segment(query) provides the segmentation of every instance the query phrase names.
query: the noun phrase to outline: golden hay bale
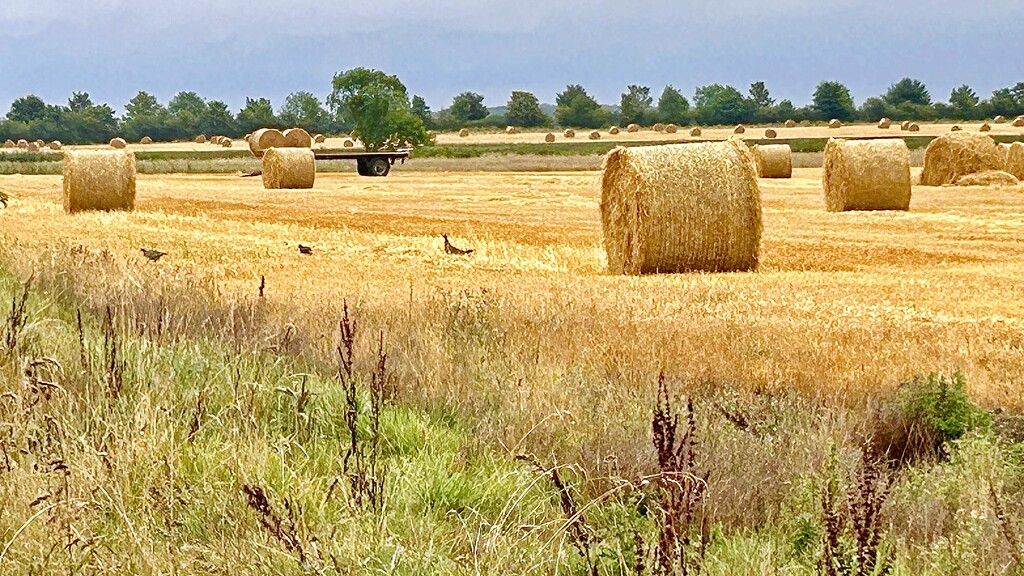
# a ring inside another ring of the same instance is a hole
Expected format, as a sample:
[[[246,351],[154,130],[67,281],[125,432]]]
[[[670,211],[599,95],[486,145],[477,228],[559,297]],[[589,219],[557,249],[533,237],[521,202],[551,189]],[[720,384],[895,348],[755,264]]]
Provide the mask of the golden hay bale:
[[[908,147],[902,139],[848,140],[831,138],[825,147],[823,162],[823,181],[826,209],[832,212],[852,210],[909,210],[911,196],[910,156]]]
[[[1024,179],[1024,143],[1019,142],[1015,142],[1009,145],[1001,144],[998,148],[1002,162],[1002,170],[1009,173],[1019,179]]]
[[[773,139],[777,137],[777,132],[773,129],[769,128],[765,130],[765,137],[769,139]]]
[[[65,211],[72,213],[89,210],[134,210],[136,187],[136,167],[134,154],[128,150],[80,151],[65,151],[63,171],[63,204]]]
[[[752,149],[758,176],[762,178],[792,178],[792,156],[791,147],[786,144],[773,144],[771,145],[754,145]]]
[[[145,145],[152,144],[153,144],[153,140],[152,138],[148,136],[144,136],[140,141],[140,143]]]
[[[343,140],[343,147],[348,148],[355,147],[355,143],[351,138],[347,138]]]
[[[319,144],[323,144],[326,140],[326,136],[323,134],[316,134],[313,138],[314,143]]]
[[[920,130],[920,126],[919,124],[915,122],[911,122],[908,127],[908,131],[913,132],[919,132]]]
[[[961,131],[963,129],[958,125],[953,125],[952,127],[951,125],[950,131],[953,132]]]
[[[828,124],[829,129],[835,129],[840,128],[842,127],[842,123],[840,120],[836,119],[831,119]]]
[[[42,148],[46,146],[46,142],[41,139],[38,139],[34,142],[38,148]]]
[[[626,131],[629,133],[634,133],[639,132],[640,128],[639,124],[632,123],[628,125],[627,124]]]
[[[1024,127],[1024,115],[1023,115],[1016,117],[1014,121],[1012,122],[1012,126],[1017,127]]]
[[[26,148],[27,152],[37,152],[39,151],[39,147],[37,143],[35,142],[29,142]]]
[[[567,129],[563,132],[563,136],[566,138],[574,138],[575,136],[575,131],[572,129]]]
[[[51,150],[61,150],[62,148],[62,144],[59,140],[54,140],[48,145]]]
[[[207,137],[204,135],[200,134],[195,138],[194,142],[202,144],[207,142]]]
[[[1012,144],[1001,143],[997,145],[997,149],[999,160],[1004,169],[1005,170],[1012,173],[1012,171],[1007,168],[1008,155],[1011,145]]]
[[[248,141],[251,153],[260,158],[266,150],[270,148],[279,148],[288,146],[287,145],[284,135],[280,130],[269,128],[264,128],[256,131],[251,135]]]
[[[210,137],[209,137],[206,143],[212,144],[216,145],[219,144],[220,136],[215,135]]]
[[[787,119],[784,124],[786,128],[793,128],[797,126],[797,124],[794,120],[790,119]]]
[[[468,129],[464,128],[458,132],[459,137],[467,137],[470,135],[470,131]]]
[[[597,140],[601,139],[601,135],[599,131],[595,130],[591,131],[588,135],[589,140]]]
[[[512,126],[507,126],[505,130],[506,135],[507,134],[513,134],[517,133],[517,131],[516,127]]]
[[[655,123],[653,126],[653,130],[657,132],[664,132],[665,130],[665,125],[662,123]]]
[[[674,134],[678,132],[679,127],[675,124],[670,123],[665,126],[665,132],[667,133]]]
[[[733,133],[736,134],[743,134],[746,129],[741,123],[734,128]]]
[[[109,143],[110,147],[117,149],[123,149],[127,147],[127,143],[124,139],[119,137],[114,137],[116,138],[111,139]]]
[[[878,122],[877,127],[880,129],[889,129],[892,123],[891,119],[886,117],[882,117]]]
[[[308,132],[302,128],[292,128],[284,131],[283,134],[286,147],[306,148],[311,148],[313,143],[312,138]]]
[[[1006,122],[1006,118],[1002,115],[998,115],[993,118],[993,122],[997,124],[1001,124]]]
[[[12,140],[8,139],[3,143],[3,148],[12,148],[16,147],[16,143]]]
[[[952,183],[960,176],[986,170],[998,170],[1003,168],[1002,157],[994,140],[987,135],[961,131],[948,133],[934,139],[926,149],[920,183],[929,186],[935,186]]]
[[[1004,186],[1015,186],[1020,183],[1019,179],[1013,175],[1007,172],[999,170],[987,170],[958,177],[952,184],[956,186],[993,186],[997,187]]]
[[[27,149],[29,145],[28,141],[24,139],[19,139],[17,142],[17,147],[21,149]]]
[[[739,140],[614,149],[605,157],[602,184],[601,214],[605,248],[611,273],[636,274],[700,270],[711,271],[750,270],[758,265],[762,220],[760,193],[752,156],[749,149]]]
[[[904,120],[900,125],[901,130],[905,131],[908,130],[911,123],[909,120]]]
[[[554,142],[556,138],[554,134],[552,133],[547,133],[545,136],[544,141],[548,143]]]
[[[310,189],[314,186],[316,171],[315,156],[312,150],[305,148],[269,148],[264,154],[262,160],[262,174],[263,184],[266,189]]]
[[[701,128],[697,127],[695,127],[691,129],[690,134],[691,137],[700,137],[702,134]]]
[[[980,126],[979,131],[982,132],[990,132],[992,128],[990,124],[986,123],[985,123]]]
[[[229,148],[233,146],[233,142],[230,138],[224,137],[223,139],[222,137],[220,144],[222,147]]]
[[[620,128],[617,126],[612,126],[609,130],[609,134],[614,135],[616,135],[620,133]]]

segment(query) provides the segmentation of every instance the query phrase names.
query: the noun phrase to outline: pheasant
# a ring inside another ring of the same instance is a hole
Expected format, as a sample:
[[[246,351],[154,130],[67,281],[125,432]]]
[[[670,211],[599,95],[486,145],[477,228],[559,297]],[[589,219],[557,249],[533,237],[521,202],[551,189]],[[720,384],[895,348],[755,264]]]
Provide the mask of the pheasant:
[[[154,249],[141,248],[141,251],[144,256],[151,261],[157,261],[167,253]]]
[[[444,248],[446,253],[456,255],[466,255],[470,254],[475,250],[471,249],[460,249],[451,244],[450,240],[446,234],[442,234],[444,241]]]
[[[300,253],[305,255],[309,255],[312,254],[313,250],[312,246],[307,246],[300,244],[299,243],[298,248]]]

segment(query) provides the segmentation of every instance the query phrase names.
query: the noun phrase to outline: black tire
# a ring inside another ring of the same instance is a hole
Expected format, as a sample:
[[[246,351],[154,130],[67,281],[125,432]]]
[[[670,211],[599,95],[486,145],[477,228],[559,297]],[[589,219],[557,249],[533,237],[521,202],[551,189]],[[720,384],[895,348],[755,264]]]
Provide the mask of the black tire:
[[[357,158],[357,171],[360,176],[370,176],[367,159],[365,158]]]
[[[368,176],[379,177],[384,177],[388,175],[391,167],[390,161],[386,158],[382,157],[372,157],[367,160],[366,165]]]

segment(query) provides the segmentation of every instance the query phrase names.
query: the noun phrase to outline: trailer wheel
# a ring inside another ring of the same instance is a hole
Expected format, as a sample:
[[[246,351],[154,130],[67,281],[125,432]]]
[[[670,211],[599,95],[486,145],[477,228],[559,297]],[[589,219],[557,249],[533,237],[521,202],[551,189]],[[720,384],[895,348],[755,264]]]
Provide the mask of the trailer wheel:
[[[388,159],[383,157],[375,157],[367,160],[366,165],[368,173],[367,176],[382,177],[387,176],[390,170],[391,165]]]
[[[357,171],[360,176],[369,176],[371,175],[369,170],[368,163],[366,158],[357,158]]]

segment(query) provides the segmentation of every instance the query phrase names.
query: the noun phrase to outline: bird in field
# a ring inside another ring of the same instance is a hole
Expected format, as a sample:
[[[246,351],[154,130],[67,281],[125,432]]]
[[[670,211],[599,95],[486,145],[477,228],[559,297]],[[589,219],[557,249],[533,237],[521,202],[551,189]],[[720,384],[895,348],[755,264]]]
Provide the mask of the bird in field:
[[[450,240],[446,234],[442,234],[444,241],[444,248],[446,253],[456,255],[467,255],[472,253],[474,249],[462,249],[458,248],[451,244]]]
[[[312,254],[313,250],[312,246],[307,246],[300,244],[299,243],[298,248],[300,253],[305,255],[309,255]]]
[[[157,261],[167,253],[154,249],[141,248],[141,251],[145,258],[149,259],[151,261]]]

